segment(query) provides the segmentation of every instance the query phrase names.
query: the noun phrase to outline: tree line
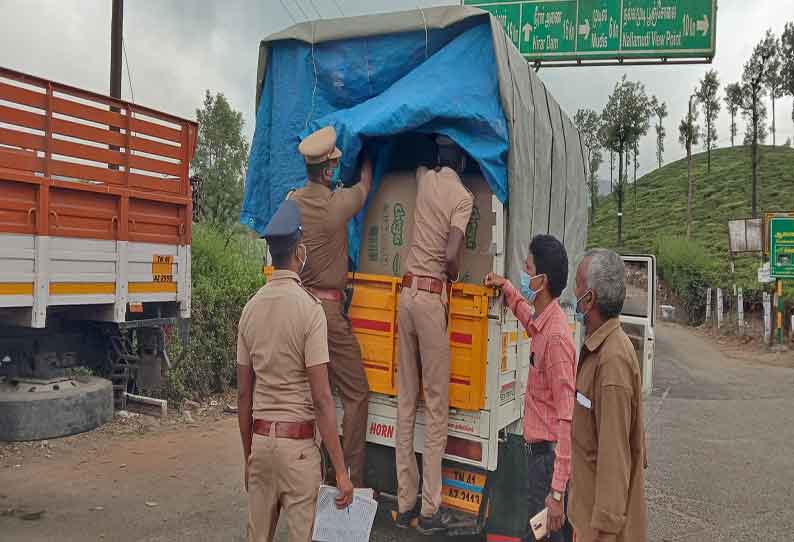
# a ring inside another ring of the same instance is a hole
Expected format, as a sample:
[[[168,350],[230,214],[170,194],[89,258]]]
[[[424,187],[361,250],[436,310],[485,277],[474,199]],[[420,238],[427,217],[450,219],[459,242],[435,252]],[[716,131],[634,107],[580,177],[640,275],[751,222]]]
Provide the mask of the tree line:
[[[687,111],[678,126],[680,144],[686,149],[688,161],[687,238],[692,236],[692,210],[695,194],[695,187],[692,169],[692,149],[702,143],[707,154],[707,174],[711,174],[711,152],[718,140],[716,121],[724,104],[731,118],[730,129],[731,146],[735,145],[738,130],[736,121],[739,114],[745,121],[744,145],[752,146],[752,216],[758,217],[758,169],[760,161],[760,144],[766,143],[770,133],[767,106],[767,98],[772,106],[771,130],[772,146],[776,145],[776,100],[788,95],[794,97],[794,22],[788,22],[780,39],[768,30],[745,64],[741,80],[725,86],[720,96],[721,84],[717,70],[708,70],[689,97]],[[660,169],[664,163],[666,129],[664,123],[668,115],[667,104],[655,96],[649,95],[641,82],[630,81],[624,74],[609,97],[603,111],[599,113],[591,109],[578,109],[573,120],[581,132],[589,172],[587,181],[590,197],[590,220],[592,225],[596,217],[598,198],[598,172],[608,153],[610,168],[610,191],[616,199],[618,210],[617,243],[623,245],[623,210],[632,164],[635,202],[636,198],[636,176],[639,165],[639,140],[648,133],[653,122],[656,136],[656,161]],[[794,123],[794,105],[790,116]],[[615,161],[617,161],[617,177],[615,177]],[[791,138],[784,144],[791,146]]]

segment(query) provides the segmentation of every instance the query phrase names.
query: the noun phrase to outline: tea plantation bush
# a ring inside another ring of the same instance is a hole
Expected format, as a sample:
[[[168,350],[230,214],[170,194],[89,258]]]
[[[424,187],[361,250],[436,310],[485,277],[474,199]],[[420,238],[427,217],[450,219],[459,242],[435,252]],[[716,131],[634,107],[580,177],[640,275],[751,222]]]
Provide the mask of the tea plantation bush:
[[[685,304],[685,310],[690,324],[695,325],[701,324],[705,318],[706,296],[706,289],[713,284],[715,270],[706,250],[697,242],[681,236],[658,236],[655,242],[654,251],[657,258],[657,266],[658,274]]]

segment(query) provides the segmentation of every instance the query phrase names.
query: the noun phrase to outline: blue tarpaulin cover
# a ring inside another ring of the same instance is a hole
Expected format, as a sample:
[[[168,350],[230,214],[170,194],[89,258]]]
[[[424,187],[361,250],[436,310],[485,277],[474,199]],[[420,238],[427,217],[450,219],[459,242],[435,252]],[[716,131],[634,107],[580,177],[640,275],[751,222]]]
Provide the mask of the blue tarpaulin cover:
[[[549,232],[563,241],[568,253],[570,278],[585,248],[587,236],[587,168],[581,138],[571,120],[514,45],[516,28],[505,29],[500,19],[472,6],[444,6],[356,17],[301,22],[260,42],[257,76],[257,117],[241,221],[261,233],[288,191],[305,185],[305,169],[297,148],[300,137],[329,122],[337,128],[343,157],[340,174],[345,184],[355,182],[357,156],[364,142],[375,158],[375,191],[382,174],[390,167],[408,165],[400,139],[388,137],[405,132],[445,133],[473,155],[495,195],[505,206],[507,213],[498,213],[494,239],[502,239],[491,246],[493,268],[518,283],[533,235]],[[350,223],[350,254],[354,264],[359,251],[362,213]],[[561,303],[573,306],[575,298],[571,287],[562,294]]]
[[[337,40],[313,45],[297,40],[282,40],[271,43],[265,78],[262,86],[249,162],[241,221],[261,234],[280,203],[291,190],[302,187],[306,183],[305,166],[297,148],[301,138],[326,124],[335,126],[338,136],[337,145],[343,152],[339,173],[343,183],[353,182],[358,158],[365,139],[376,149],[375,191],[388,162],[388,137],[406,132],[439,133],[449,136],[477,162],[494,194],[505,204],[509,201],[507,164],[509,133],[501,103],[491,25],[480,18],[446,28],[425,31]],[[363,210],[349,225],[351,261],[357,263],[364,214]]]

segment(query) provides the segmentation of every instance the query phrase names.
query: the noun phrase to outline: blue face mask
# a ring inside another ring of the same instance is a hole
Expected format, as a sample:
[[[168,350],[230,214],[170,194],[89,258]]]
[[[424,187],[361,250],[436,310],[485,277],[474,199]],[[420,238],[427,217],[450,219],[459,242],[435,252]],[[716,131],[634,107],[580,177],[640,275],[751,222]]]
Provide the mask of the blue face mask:
[[[536,290],[531,288],[531,281],[542,275],[529,276],[526,272],[522,270],[520,275],[521,285],[521,294],[528,302],[532,303],[535,299],[540,290]]]
[[[580,312],[579,304],[587,295],[591,293],[590,288],[581,297],[577,299],[575,310],[575,321],[584,324],[585,322],[585,313]]]

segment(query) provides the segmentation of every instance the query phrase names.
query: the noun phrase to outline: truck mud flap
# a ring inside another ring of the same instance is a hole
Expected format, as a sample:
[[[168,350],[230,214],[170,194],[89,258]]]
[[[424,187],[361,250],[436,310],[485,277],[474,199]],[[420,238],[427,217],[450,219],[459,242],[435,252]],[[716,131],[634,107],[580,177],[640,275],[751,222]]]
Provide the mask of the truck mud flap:
[[[489,497],[487,516],[485,523],[485,535],[495,535],[500,540],[514,540],[518,542],[526,538],[528,525],[528,494],[526,481],[528,476],[528,462],[522,436],[518,435],[508,434],[505,442],[501,443],[499,448],[498,469],[489,475],[486,486],[486,493]]]

